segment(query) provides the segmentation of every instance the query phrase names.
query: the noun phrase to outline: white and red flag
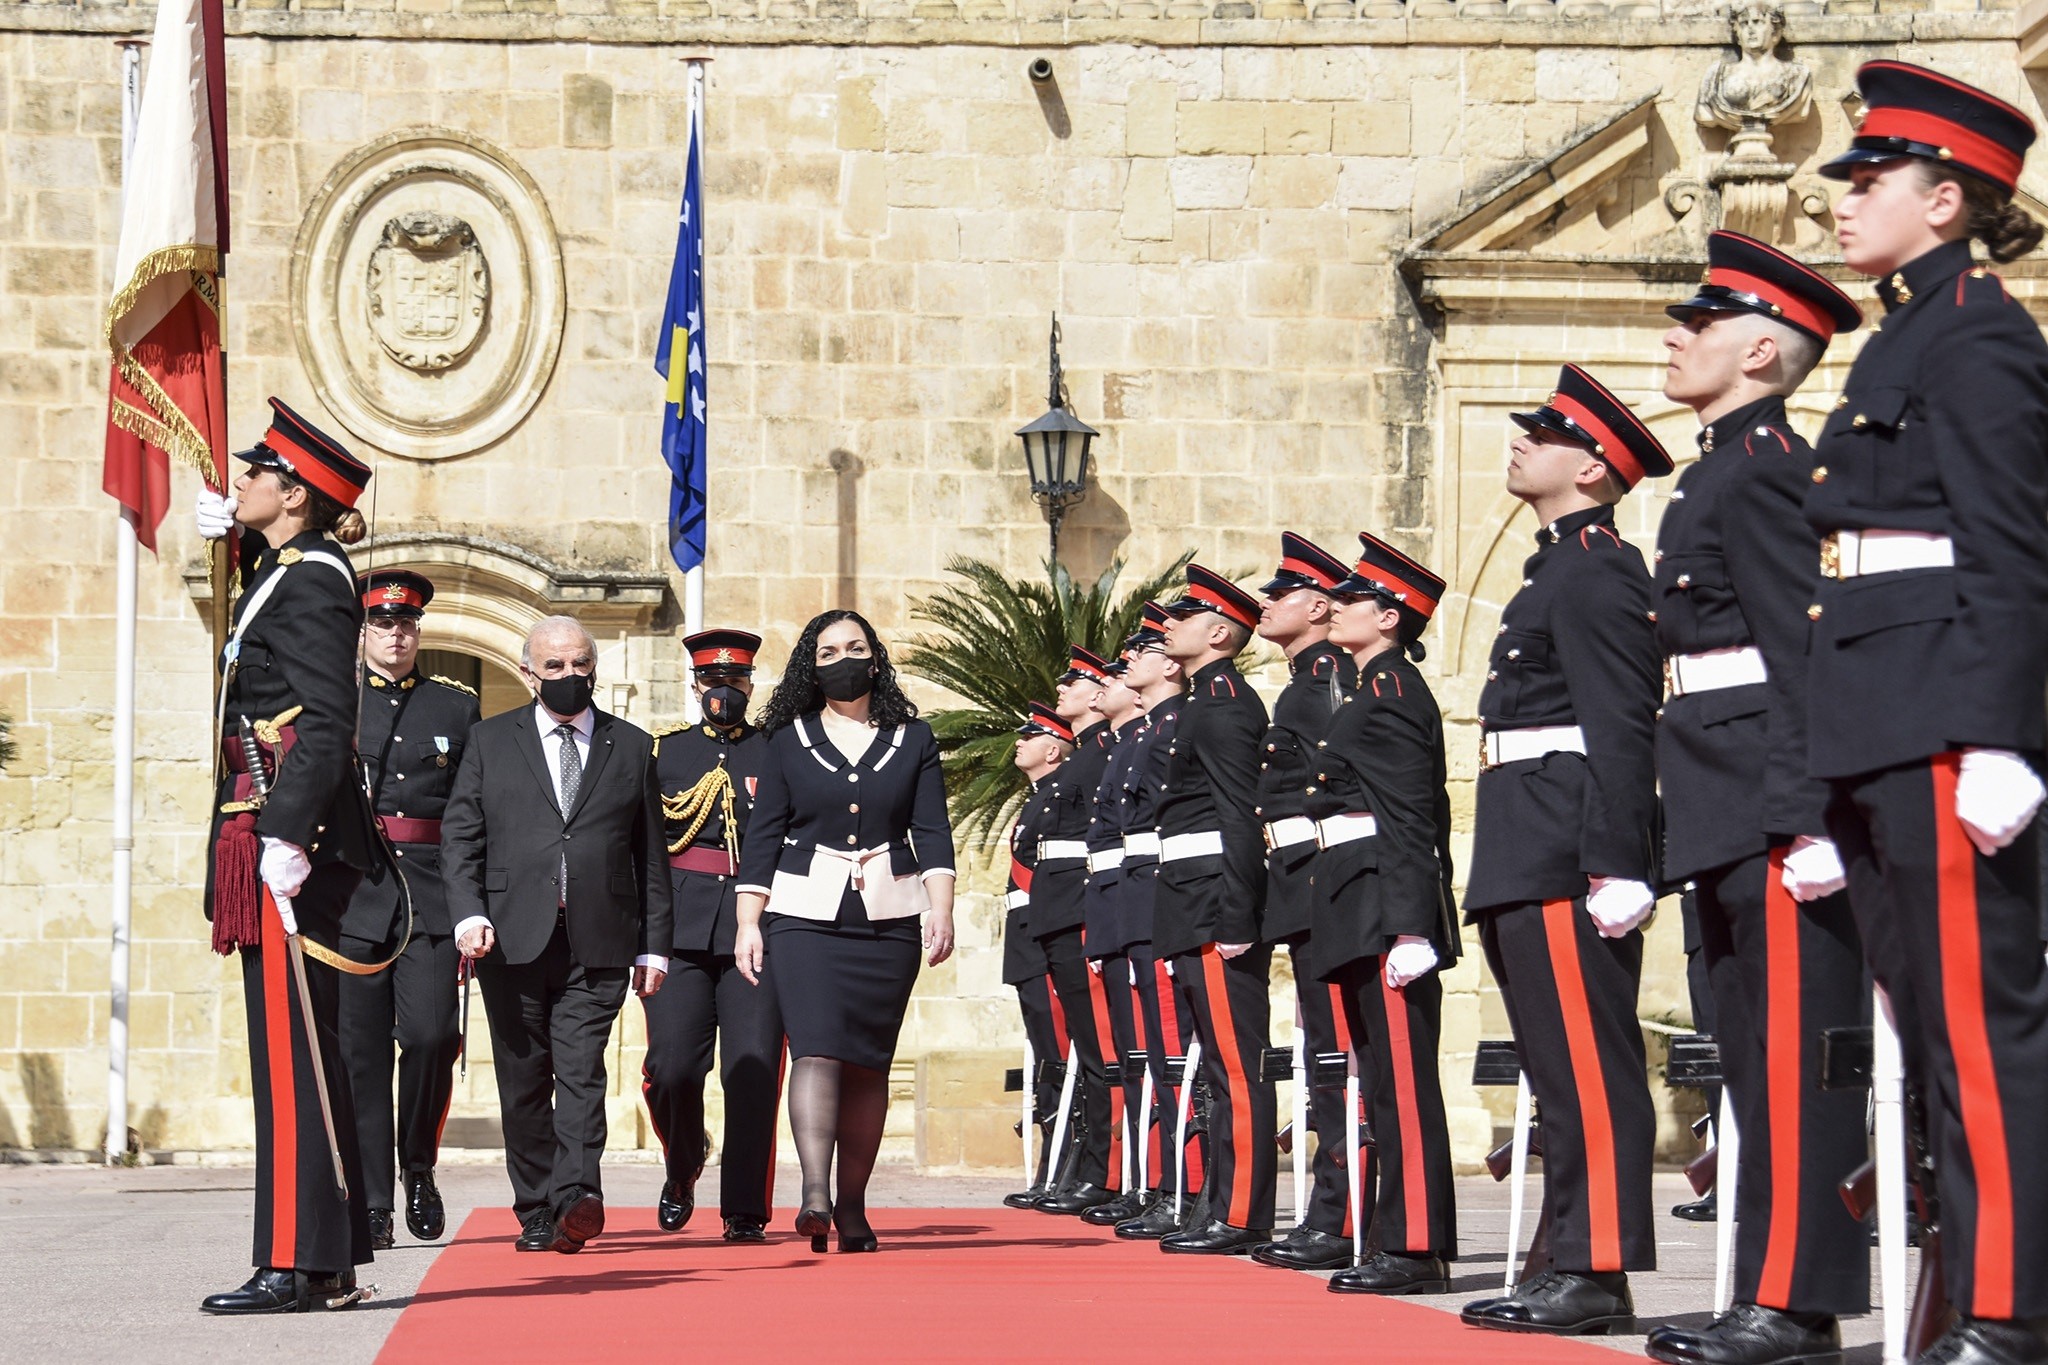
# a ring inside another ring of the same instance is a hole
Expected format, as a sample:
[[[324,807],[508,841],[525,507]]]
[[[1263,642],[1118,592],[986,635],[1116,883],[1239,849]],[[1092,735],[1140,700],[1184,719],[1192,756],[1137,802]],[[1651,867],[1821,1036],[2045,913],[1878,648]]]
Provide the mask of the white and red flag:
[[[221,280],[228,239],[223,0],[161,0],[125,181],[122,228],[106,329],[112,359],[103,487],[133,519],[138,539],[152,550],[169,500],[171,459],[187,464],[217,490],[224,487],[227,455]]]

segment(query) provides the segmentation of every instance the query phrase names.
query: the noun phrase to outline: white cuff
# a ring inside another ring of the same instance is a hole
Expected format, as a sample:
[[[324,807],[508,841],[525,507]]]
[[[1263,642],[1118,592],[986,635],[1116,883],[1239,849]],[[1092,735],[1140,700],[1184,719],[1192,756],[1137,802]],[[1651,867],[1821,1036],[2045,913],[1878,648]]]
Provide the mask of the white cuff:
[[[454,932],[455,937],[459,940],[473,928],[479,927],[490,928],[492,923],[487,916],[473,915],[463,920],[456,925]]]
[[[634,964],[636,968],[648,968],[666,974],[669,966],[669,958],[663,955],[655,954],[644,954],[636,957]]]
[[[920,872],[920,882],[929,882],[932,878],[940,876],[957,879],[956,868],[934,868]]]
[[[770,887],[751,884],[741,884],[735,887],[736,894],[753,893],[766,897],[771,894]]]

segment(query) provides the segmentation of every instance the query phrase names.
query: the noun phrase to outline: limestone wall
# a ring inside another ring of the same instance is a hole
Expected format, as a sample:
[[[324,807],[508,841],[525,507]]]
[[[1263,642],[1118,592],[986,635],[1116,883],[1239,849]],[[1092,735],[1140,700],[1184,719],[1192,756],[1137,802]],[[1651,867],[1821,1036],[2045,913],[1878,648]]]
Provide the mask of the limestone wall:
[[[1096,485],[1066,526],[1062,553],[1082,573],[1121,556],[1146,569],[1185,549],[1232,571],[1264,567],[1286,526],[1345,554],[1360,526],[1388,533],[1453,577],[1435,668],[1451,714],[1460,811],[1469,811],[1475,654],[1453,642],[1492,634],[1499,571],[1527,543],[1497,491],[1506,407],[1545,394],[1560,360],[1585,360],[1643,402],[1675,449],[1688,429],[1656,395],[1661,302],[1688,277],[1705,215],[1675,216],[1661,189],[1712,152],[1691,121],[1699,74],[1725,51],[1725,25],[1686,6],[1493,4],[1299,3],[1005,5],[945,0],[720,0],[390,0],[236,9],[229,44],[234,240],[227,289],[235,441],[255,438],[268,392],[330,418],[306,369],[292,278],[306,218],[336,167],[388,133],[436,128],[491,147],[528,177],[552,219],[565,298],[559,353],[529,415],[484,450],[412,460],[371,444],[380,558],[460,579],[428,637],[495,660],[542,603],[579,602],[598,621],[611,706],[646,724],[678,713],[680,584],[666,558],[652,350],[669,271],[684,138],[683,56],[708,54],[712,519],[707,620],[763,629],[771,668],[808,615],[855,604],[900,639],[910,602],[963,552],[1036,573],[1047,544],[1011,432],[1043,409],[1046,318],[1057,308],[1075,411],[1100,429]],[[104,1125],[114,513],[98,489],[106,362],[98,334],[119,222],[118,34],[148,29],[145,9],[0,3],[0,413],[9,453],[0,499],[0,697],[21,746],[0,797],[0,1147],[93,1147]],[[208,642],[186,578],[200,550],[183,514],[143,566],[132,1083],[135,1124],[149,1148],[235,1147],[249,1142],[242,1015],[234,971],[207,953],[198,903],[206,793]],[[1867,55],[1931,59],[2033,109],[2009,11],[1855,0],[1793,16],[1795,54],[1816,66],[1817,117],[1780,148],[1803,163],[1844,137],[1849,73]],[[1514,176],[1649,99],[1639,153],[1503,249],[1538,264],[1398,267],[1396,257],[1457,221]],[[960,955],[922,983],[905,1038],[904,1092],[920,1053],[988,1051],[991,1084],[1019,1033],[998,975],[996,881],[984,867],[963,904]],[[1494,1118],[1466,1084],[1472,1041],[1506,1032],[1474,955],[1452,973],[1444,1061],[1463,1158],[1483,1148]],[[922,1137],[935,1165],[1010,1158],[986,1125],[940,1116]],[[635,1109],[639,1014],[629,1007],[614,1057],[615,1143],[650,1141]],[[1683,1017],[1675,913],[1657,923],[1645,1015]],[[495,1113],[487,1056],[479,1051],[456,1120]],[[1659,494],[1649,489],[1626,522],[1647,543]],[[963,1115],[961,1068],[948,1061],[944,1114]],[[1791,225],[1807,249],[1827,240],[1819,219]],[[1043,55],[1056,78],[1036,87],[1024,68]]]

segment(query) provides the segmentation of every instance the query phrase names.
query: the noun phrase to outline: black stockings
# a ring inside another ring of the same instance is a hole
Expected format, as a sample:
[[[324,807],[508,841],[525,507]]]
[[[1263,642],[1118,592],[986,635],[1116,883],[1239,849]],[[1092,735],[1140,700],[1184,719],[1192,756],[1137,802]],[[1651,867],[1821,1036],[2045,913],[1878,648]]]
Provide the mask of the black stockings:
[[[841,1231],[860,1234],[871,1230],[866,1215],[866,1190],[882,1141],[888,1103],[888,1074],[826,1057],[805,1057],[794,1060],[789,1085],[789,1116],[802,1171],[802,1194],[804,1207],[835,1207],[835,1219]],[[832,1199],[832,1169],[835,1147],[839,1165],[837,1206]]]

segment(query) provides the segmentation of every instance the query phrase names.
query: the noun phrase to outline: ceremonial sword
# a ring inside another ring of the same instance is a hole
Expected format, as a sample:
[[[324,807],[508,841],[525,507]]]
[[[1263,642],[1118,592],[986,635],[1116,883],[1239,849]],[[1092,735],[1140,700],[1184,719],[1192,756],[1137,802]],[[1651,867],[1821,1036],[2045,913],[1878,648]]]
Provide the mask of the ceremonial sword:
[[[293,929],[286,930],[285,945],[301,1009],[336,1188],[344,1203],[348,1201],[348,1191],[321,1047],[300,934]],[[239,721],[239,738],[251,782],[252,803],[260,806],[269,794],[270,782],[252,724],[246,716]],[[264,884],[261,893],[271,898],[283,924],[296,926],[291,913],[291,900]]]

